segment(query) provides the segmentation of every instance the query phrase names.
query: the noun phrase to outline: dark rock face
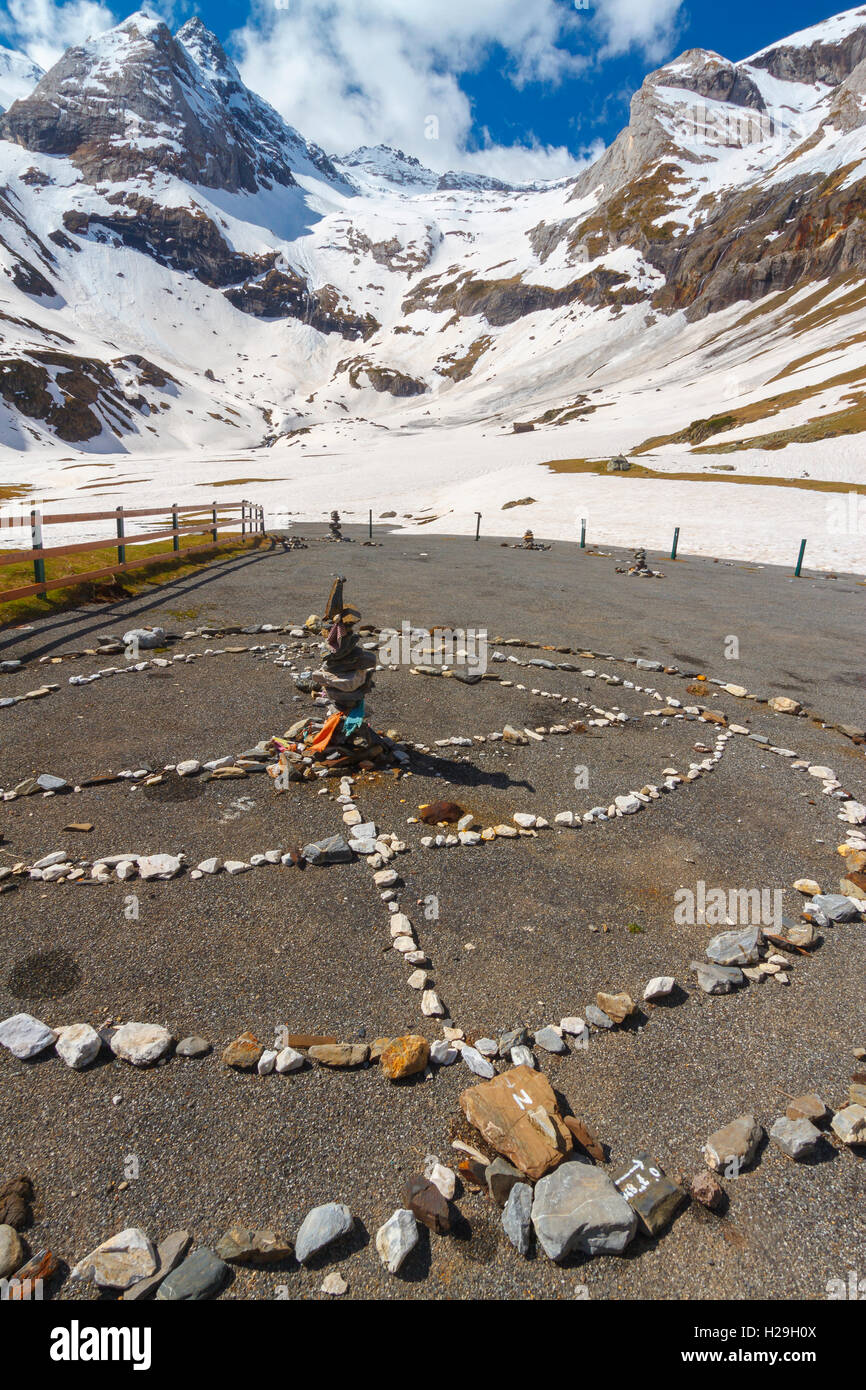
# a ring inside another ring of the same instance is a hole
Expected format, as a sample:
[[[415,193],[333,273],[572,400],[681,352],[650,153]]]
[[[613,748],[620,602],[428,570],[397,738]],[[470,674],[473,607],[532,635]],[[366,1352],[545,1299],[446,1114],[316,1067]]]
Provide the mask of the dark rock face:
[[[777,186],[757,197],[752,190],[727,197],[707,220],[680,246],[677,242],[648,250],[648,258],[665,274],[666,284],[654,297],[653,306],[665,311],[685,309],[690,319],[698,319],[741,300],[756,300],[771,292],[785,291],[803,282],[853,271],[861,275],[866,264],[866,185],[862,181],[852,188],[844,188],[845,170],[828,177]]]
[[[175,39],[165,25],[138,15],[85,46],[70,48],[24,100],[16,101],[0,122],[0,136],[34,151],[69,156],[91,182],[127,179],[143,172],[169,174],[206,187],[251,191],[276,183],[287,186],[295,182],[287,157],[287,126],[268,105],[243,89],[235,70],[212,35],[207,51],[198,50],[210,69],[202,69],[183,44],[183,29]],[[192,43],[202,26],[184,26]],[[234,102],[241,90],[249,100]],[[296,137],[298,149],[307,147]]]
[[[831,43],[819,41],[807,46],[778,45],[751,60],[752,66],[762,68],[780,80],[810,83],[821,82],[833,87],[843,81],[866,56],[866,10],[863,10],[863,25],[846,36]]]
[[[107,363],[52,350],[32,349],[26,353],[0,360],[0,397],[25,417],[45,422],[58,438],[71,443],[84,442],[99,435],[105,424],[119,435],[133,428],[132,402],[122,391]],[[116,364],[139,368],[139,381],[155,384],[158,376],[166,384],[173,379],[145,359],[136,356],[117,360]],[[58,390],[63,398],[59,404],[56,398]],[[99,415],[93,407],[99,406]]]
[[[193,273],[202,283],[217,288],[236,284],[249,277],[261,274],[274,264],[276,253],[255,256],[237,252],[230,248],[213,221],[199,207],[194,210],[181,206],[167,206],[137,194],[116,194],[111,199],[120,205],[116,214],[86,213],[75,210],[65,213],[63,219],[65,230],[76,236],[108,241],[114,237],[118,243],[149,256],[159,264],[178,271]]]
[[[332,286],[325,286],[316,291],[311,291],[306,281],[294,271],[282,271],[272,266],[263,276],[248,280],[238,287],[225,291],[226,298],[236,307],[244,312],[260,318],[296,318],[323,333],[337,333],[348,340],[369,339],[380,325],[370,313],[363,316],[354,313]]]
[[[395,369],[377,366],[365,358],[343,359],[337,364],[335,375],[344,371],[348,372],[349,381],[352,387],[360,390],[369,385],[378,392],[391,394],[396,397],[411,397],[423,394],[428,390],[427,384],[422,380],[411,377]]]
[[[629,284],[626,275],[601,267],[558,289],[527,283],[515,276],[507,280],[491,281],[476,280],[467,272],[452,281],[439,283],[439,276],[421,281],[403,301],[402,312],[407,314],[419,309],[427,309],[435,313],[451,308],[457,317],[483,316],[492,327],[506,326],[531,313],[560,308],[577,301],[591,305],[636,303],[647,296]]]

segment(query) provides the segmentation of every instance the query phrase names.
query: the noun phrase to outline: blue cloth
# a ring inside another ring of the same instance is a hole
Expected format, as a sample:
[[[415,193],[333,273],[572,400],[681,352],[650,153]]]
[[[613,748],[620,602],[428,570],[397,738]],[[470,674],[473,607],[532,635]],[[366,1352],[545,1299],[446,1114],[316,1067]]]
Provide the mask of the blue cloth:
[[[364,719],[364,701],[362,700],[344,716],[343,726],[343,730],[346,735],[351,735],[358,729]]]

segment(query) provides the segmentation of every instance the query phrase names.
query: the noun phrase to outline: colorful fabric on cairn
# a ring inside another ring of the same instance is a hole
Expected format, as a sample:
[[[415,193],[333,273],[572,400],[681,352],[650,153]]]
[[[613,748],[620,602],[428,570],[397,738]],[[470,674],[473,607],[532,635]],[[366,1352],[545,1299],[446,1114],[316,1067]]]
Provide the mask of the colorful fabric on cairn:
[[[322,752],[327,748],[343,721],[343,717],[338,711],[327,719],[314,739],[307,746],[309,752],[314,753]]]
[[[344,733],[348,736],[352,735],[360,727],[364,720],[365,714],[365,708],[363,700],[344,716],[343,723]]]

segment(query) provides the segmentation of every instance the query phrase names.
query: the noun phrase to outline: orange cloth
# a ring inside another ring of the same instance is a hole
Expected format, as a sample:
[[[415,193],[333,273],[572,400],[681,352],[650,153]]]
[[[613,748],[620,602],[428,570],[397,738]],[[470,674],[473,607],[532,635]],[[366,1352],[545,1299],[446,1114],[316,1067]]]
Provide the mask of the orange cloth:
[[[343,716],[339,713],[334,713],[324,724],[314,740],[308,746],[308,751],[315,753],[324,751],[328,746],[332,738],[341,724]]]

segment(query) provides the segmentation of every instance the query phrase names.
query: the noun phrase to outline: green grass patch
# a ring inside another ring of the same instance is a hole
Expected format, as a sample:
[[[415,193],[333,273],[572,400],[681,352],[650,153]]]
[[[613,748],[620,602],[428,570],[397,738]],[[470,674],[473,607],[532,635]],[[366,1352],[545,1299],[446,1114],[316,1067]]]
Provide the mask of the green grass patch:
[[[151,562],[115,575],[5,602],[0,599],[0,626],[29,621],[86,603],[115,601],[138,594],[158,585],[186,577],[214,562],[235,558],[259,547],[268,538],[258,535],[243,541],[239,535],[230,534],[197,555],[175,558],[171,540],[127,547],[128,559],[146,555],[154,557]],[[46,581],[104,568],[117,563],[116,547],[102,549],[45,559]],[[0,587],[6,591],[34,582],[33,561],[0,567]],[[180,538],[182,545],[202,544],[210,532],[204,528],[201,533],[188,533]]]

